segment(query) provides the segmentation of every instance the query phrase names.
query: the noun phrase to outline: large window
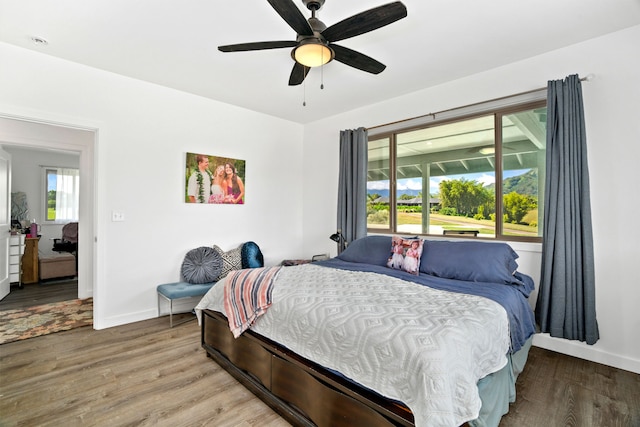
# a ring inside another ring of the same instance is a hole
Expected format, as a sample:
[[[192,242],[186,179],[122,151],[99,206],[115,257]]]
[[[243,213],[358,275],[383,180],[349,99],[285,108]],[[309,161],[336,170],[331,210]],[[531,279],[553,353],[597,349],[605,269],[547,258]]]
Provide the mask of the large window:
[[[79,201],[79,169],[43,167],[45,195],[44,193],[45,205],[45,221],[61,222],[78,221]]]
[[[546,102],[542,101],[445,121],[436,122],[420,127],[370,137],[368,159],[368,203],[367,220],[369,231],[415,234],[454,234],[511,240],[539,240],[542,232],[542,206],[544,183],[546,127]]]

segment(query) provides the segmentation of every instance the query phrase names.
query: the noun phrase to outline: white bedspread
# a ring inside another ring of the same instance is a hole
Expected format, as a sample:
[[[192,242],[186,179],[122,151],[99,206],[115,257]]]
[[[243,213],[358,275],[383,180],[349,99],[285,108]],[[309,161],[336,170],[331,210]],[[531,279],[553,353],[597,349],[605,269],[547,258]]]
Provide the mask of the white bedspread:
[[[308,264],[283,268],[273,286],[273,305],[250,329],[280,343],[304,357],[335,370],[387,397],[404,402],[413,411],[416,427],[457,426],[478,417],[481,404],[476,384],[479,379],[502,368],[507,363],[506,354],[509,348],[508,317],[500,305],[486,298],[437,290],[376,273],[346,271]],[[223,282],[218,282],[196,307],[197,315],[205,308],[224,313]]]

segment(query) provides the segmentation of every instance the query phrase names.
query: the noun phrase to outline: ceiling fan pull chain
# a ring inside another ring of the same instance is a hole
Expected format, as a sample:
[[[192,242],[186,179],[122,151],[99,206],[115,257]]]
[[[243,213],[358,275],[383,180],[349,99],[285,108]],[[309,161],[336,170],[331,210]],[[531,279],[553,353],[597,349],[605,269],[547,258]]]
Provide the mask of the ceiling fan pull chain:
[[[306,78],[304,82],[303,80],[303,107],[306,107]]]
[[[321,55],[322,59],[321,72],[321,82],[320,89],[323,90],[324,88],[324,67],[325,63],[324,58],[324,50],[322,50]]]

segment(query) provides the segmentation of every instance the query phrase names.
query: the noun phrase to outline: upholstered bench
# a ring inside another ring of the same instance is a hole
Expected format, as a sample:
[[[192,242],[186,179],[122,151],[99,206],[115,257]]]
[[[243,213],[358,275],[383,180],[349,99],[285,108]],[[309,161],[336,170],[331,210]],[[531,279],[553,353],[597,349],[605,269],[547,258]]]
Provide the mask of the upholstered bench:
[[[173,320],[173,304],[174,300],[204,296],[215,283],[193,284],[185,282],[176,282],[172,283],[162,284],[157,286],[158,302],[158,312],[160,315],[161,309],[161,303],[163,297],[169,304],[170,327],[174,327]],[[187,319],[187,321],[192,319]]]
[[[168,283],[157,286],[158,302],[158,316],[161,312],[161,302],[162,298],[169,302],[170,327],[173,327],[173,304],[174,300],[204,296],[217,281],[223,278],[231,271],[246,268],[256,268],[264,266],[264,258],[257,244],[253,242],[247,242],[232,251],[225,252],[217,246],[196,248],[188,251],[184,258],[181,269],[182,282]]]
[[[76,276],[76,260],[74,255],[60,253],[62,254],[55,254],[39,257],[39,276],[40,280],[53,279],[53,278],[70,277]]]

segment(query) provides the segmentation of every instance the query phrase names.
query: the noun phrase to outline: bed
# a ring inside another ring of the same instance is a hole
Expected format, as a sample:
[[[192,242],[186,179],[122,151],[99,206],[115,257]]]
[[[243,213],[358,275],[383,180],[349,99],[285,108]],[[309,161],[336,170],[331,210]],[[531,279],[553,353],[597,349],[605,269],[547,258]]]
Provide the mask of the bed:
[[[516,254],[507,244],[470,241],[426,240],[375,235],[354,241],[341,255],[330,260],[289,267],[272,267],[234,272],[213,286],[195,308],[202,328],[202,344],[208,355],[292,424],[306,426],[455,426],[467,423],[473,427],[496,426],[515,398],[515,382],[525,363],[535,328],[533,313],[527,299],[534,287],[532,278],[517,272]],[[393,254],[399,252],[407,260],[415,247],[418,258],[403,263]],[[254,300],[248,309],[245,300]]]

